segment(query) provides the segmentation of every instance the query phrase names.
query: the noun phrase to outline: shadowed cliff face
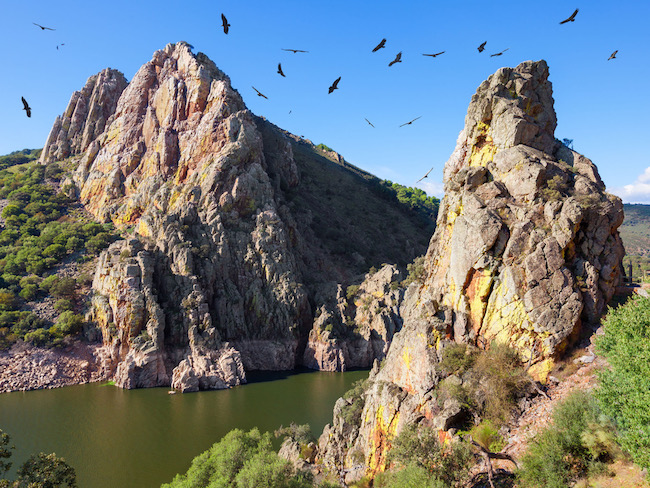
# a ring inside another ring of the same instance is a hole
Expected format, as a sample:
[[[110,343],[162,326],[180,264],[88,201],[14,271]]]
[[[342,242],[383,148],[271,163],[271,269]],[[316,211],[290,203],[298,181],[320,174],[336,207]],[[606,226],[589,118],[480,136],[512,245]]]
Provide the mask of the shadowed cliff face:
[[[227,77],[203,54],[194,55],[186,43],[178,43],[156,52],[121,93],[102,131],[87,144],[71,144],[79,130],[63,130],[59,118],[51,133],[43,162],[68,156],[78,164],[74,178],[82,204],[101,221],[111,221],[132,238],[114,243],[100,258],[94,279],[92,316],[101,329],[105,346],[102,365],[118,384],[126,388],[171,385],[184,391],[232,386],[245,381],[245,369],[290,369],[310,355],[304,353],[316,311],[336,302],[337,284],[358,281],[368,267],[390,261],[403,265],[426,250],[427,224],[379,194],[371,176],[339,158],[333,162],[307,142],[288,136],[271,124],[251,114]],[[370,365],[375,357],[382,357],[396,327],[396,313],[384,313],[385,319],[374,321],[366,315],[363,325],[348,324],[339,341],[354,343],[342,361],[309,360],[310,367],[333,369]],[[82,102],[86,89],[75,99],[76,106],[95,106],[94,97]],[[100,127],[90,109],[83,127]],[[93,92],[107,92],[98,82],[109,79],[88,80]],[[386,237],[386,224],[395,229],[395,235]],[[56,152],[67,141],[69,153]],[[373,327],[379,328],[380,341],[373,338]],[[398,272],[385,272],[387,280]]]
[[[487,347],[494,341],[509,344],[519,351],[522,360],[531,363],[530,373],[543,379],[553,365],[553,360],[579,331],[582,323],[597,321],[621,279],[621,261],[624,251],[617,229],[624,219],[621,199],[607,193],[595,166],[588,159],[568,149],[553,138],[556,120],[546,62],[526,62],[513,68],[502,68],[480,86],[472,99],[455,150],[444,169],[445,195],[438,215],[437,226],[425,258],[426,277],[423,284],[410,286],[400,310],[404,326],[394,339],[382,369],[374,369],[363,393],[364,407],[357,425],[351,425],[340,412],[347,407],[344,399],[338,401],[332,426],[326,427],[320,443],[324,459],[349,466],[363,453],[369,475],[383,470],[392,437],[410,423],[423,421],[444,431],[458,410],[438,402],[436,388],[440,378],[436,368],[446,344],[456,341]]]

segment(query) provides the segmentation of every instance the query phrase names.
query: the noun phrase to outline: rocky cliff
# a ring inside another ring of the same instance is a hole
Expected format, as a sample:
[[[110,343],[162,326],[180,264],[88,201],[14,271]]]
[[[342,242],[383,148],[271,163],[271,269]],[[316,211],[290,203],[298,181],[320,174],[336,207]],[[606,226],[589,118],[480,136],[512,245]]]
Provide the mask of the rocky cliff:
[[[227,77],[204,54],[193,54],[189,45],[181,42],[156,52],[124,89],[121,75],[109,70],[91,78],[82,92],[75,94],[66,113],[56,121],[43,154],[43,163],[66,157],[78,165],[73,178],[82,204],[100,221],[111,222],[129,238],[115,243],[100,257],[94,279],[91,317],[101,330],[104,343],[103,368],[122,388],[171,385],[184,391],[231,386],[245,381],[245,369],[290,369],[303,361],[312,367],[340,370],[352,366],[369,366],[375,357],[382,357],[399,322],[390,322],[397,314],[374,307],[359,326],[349,320],[351,311],[337,315],[337,340],[318,340],[318,331],[328,329],[321,316],[337,304],[337,288],[360,282],[369,267],[387,262],[403,265],[425,251],[431,225],[386,196],[375,178],[338,158],[333,160],[306,141],[291,137],[268,122],[251,114]],[[343,350],[350,346],[336,363],[319,353],[332,344]],[[377,296],[389,283],[367,288]],[[377,275],[392,280],[397,270]]]
[[[511,345],[530,366],[530,374],[543,379],[557,356],[579,332],[582,324],[598,320],[620,279],[623,248],[617,229],[624,219],[621,199],[606,193],[594,163],[555,140],[556,118],[546,62],[524,62],[516,68],[501,68],[479,87],[472,99],[456,148],[444,169],[445,195],[438,215],[437,226],[425,258],[425,277],[422,283],[410,285],[401,308],[402,330],[396,335],[382,369],[374,367],[361,395],[362,408],[355,417],[349,414],[353,400],[338,400],[332,425],[325,428],[320,447],[326,462],[351,466],[361,457],[370,475],[383,470],[392,437],[408,424],[423,421],[441,430],[448,429],[459,407],[439,402],[436,387],[441,378],[436,368],[445,346],[455,340],[487,348],[494,341]]]

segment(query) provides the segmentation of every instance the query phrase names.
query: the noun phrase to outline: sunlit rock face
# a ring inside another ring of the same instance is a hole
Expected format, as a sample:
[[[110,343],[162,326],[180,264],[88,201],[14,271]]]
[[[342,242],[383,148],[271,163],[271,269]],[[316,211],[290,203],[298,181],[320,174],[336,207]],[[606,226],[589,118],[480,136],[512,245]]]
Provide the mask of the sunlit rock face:
[[[544,378],[556,357],[586,323],[599,319],[621,278],[624,249],[617,230],[623,220],[623,207],[619,198],[607,193],[594,163],[555,140],[556,118],[546,62],[528,62],[513,68],[502,68],[481,84],[471,101],[455,150],[444,168],[445,196],[441,204],[436,230],[425,258],[426,277],[421,284],[410,286],[400,310],[403,327],[395,336],[382,369],[373,369],[364,394],[364,407],[356,426],[345,421],[346,400],[338,401],[332,426],[327,426],[320,442],[324,458],[337,465],[352,466],[363,458],[366,469],[354,473],[372,475],[384,469],[392,437],[409,423],[424,421],[443,431],[459,411],[458,406],[438,403],[436,389],[440,378],[436,370],[444,346],[454,341],[488,347],[494,340],[516,348],[534,376]]]
[[[384,356],[394,332],[401,325],[397,310],[401,292],[388,289],[400,272],[388,267],[362,288],[373,298],[373,310],[339,317],[342,332],[334,347],[347,351],[340,362],[333,362],[318,339],[319,323],[314,312],[337,302],[337,290],[360,280],[372,264],[406,262],[425,252],[428,236],[417,233],[422,221],[378,191],[376,179],[341,159],[319,153],[313,144],[286,133],[250,112],[224,73],[202,53],[194,54],[188,44],[180,42],[156,52],[127,85],[122,75],[109,69],[91,78],[56,122],[43,154],[44,165],[67,157],[69,166],[75,164],[74,183],[79,200],[101,222],[111,222],[129,239],[116,241],[99,258],[94,279],[91,318],[101,330],[105,347],[102,354],[103,371],[121,387],[171,386],[183,391],[229,387],[246,381],[246,370],[288,370],[303,362],[316,369],[336,370],[371,365],[373,360]],[[367,224],[376,214],[386,218],[396,235],[387,235],[384,226]],[[312,335],[314,354],[304,353]],[[411,236],[405,245],[404,232]]]

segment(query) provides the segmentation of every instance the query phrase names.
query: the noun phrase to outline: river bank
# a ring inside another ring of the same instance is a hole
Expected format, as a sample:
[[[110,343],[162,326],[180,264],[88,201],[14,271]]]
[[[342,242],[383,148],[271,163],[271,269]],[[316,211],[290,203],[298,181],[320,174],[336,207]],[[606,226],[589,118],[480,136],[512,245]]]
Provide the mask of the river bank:
[[[105,380],[98,366],[97,358],[102,345],[76,342],[61,348],[40,348],[21,342],[16,344],[9,350],[0,353],[0,393],[56,388]]]

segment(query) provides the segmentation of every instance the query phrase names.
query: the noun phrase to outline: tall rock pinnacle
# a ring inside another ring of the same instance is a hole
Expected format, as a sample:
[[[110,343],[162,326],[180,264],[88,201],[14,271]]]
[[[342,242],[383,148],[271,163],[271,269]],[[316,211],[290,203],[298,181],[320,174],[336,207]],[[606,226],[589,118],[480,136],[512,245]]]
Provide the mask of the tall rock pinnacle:
[[[624,251],[617,229],[623,221],[623,207],[619,198],[605,192],[605,187],[591,161],[561,144],[554,136],[556,120],[546,62],[527,62],[513,68],[502,68],[480,85],[472,100],[455,149],[444,169],[445,195],[437,218],[437,226],[425,257],[425,280],[408,288],[401,312],[404,323],[402,330],[396,334],[382,368],[373,368],[364,393],[365,405],[356,425],[351,425],[342,413],[348,406],[343,398],[336,403],[333,424],[325,429],[319,444],[325,460],[336,465],[352,466],[362,452],[369,476],[383,470],[392,438],[407,425],[421,421],[440,430],[449,429],[448,421],[461,412],[440,404],[436,388],[442,377],[436,367],[446,346],[455,341],[487,348],[494,342],[505,343],[515,348],[524,362],[531,364],[530,373],[543,379],[564,347],[578,334],[583,323],[598,320],[621,278],[621,262]]]

